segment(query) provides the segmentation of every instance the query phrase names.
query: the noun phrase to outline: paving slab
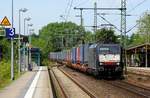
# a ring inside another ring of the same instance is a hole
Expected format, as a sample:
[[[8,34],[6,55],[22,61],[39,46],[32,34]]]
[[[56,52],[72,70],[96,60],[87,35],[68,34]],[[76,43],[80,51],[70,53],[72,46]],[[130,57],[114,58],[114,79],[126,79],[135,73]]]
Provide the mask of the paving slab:
[[[0,91],[0,98],[23,98],[31,83],[36,73],[36,71],[32,71],[34,72],[27,72],[24,74],[18,79],[12,82],[11,84]]]
[[[38,80],[35,90],[33,96],[33,98],[53,98],[53,95],[51,87],[50,82],[48,71],[47,67],[43,67]]]
[[[39,67],[30,72],[27,72],[18,79],[14,81],[7,87],[0,91],[0,98],[53,98],[53,96],[51,88],[49,76],[47,67]]]

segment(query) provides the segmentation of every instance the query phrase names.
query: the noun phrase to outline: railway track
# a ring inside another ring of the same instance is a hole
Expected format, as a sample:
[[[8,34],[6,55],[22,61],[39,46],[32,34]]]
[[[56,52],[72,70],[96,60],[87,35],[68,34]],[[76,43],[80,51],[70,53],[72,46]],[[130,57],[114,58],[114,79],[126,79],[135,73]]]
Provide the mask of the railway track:
[[[111,82],[113,81],[109,82],[111,81],[105,81],[104,79],[105,83],[106,83],[110,84],[116,87],[118,87],[122,89],[124,89],[128,91],[136,94],[142,97],[146,98],[150,98],[150,89],[135,85],[129,83],[124,81],[115,81]]]
[[[53,83],[55,92],[56,92],[56,96],[59,96],[55,98],[71,98],[67,92],[64,88],[65,85],[62,85],[62,84],[59,79],[56,75],[56,73],[52,70],[54,69],[50,70],[50,75],[52,78]],[[89,98],[99,98],[94,95],[87,89],[79,83],[74,79],[67,73],[60,68],[57,69],[59,70],[66,76],[74,83],[89,96],[91,97]],[[76,98],[75,96],[74,98]]]
[[[101,80],[99,81],[102,81],[106,84],[108,84],[118,88],[134,94],[140,97],[141,98],[150,98],[150,89],[148,88],[143,87],[136,85],[134,85],[125,81],[117,80],[113,81]],[[71,80],[77,85],[85,92],[91,97],[89,98],[100,98],[96,96],[98,95],[94,93],[94,95],[90,89],[86,88],[86,86],[80,83],[79,82],[77,79],[73,78],[74,77],[62,68],[58,68],[61,72]],[[59,83],[61,89],[64,94],[65,97],[62,98],[70,98],[63,88],[64,87],[60,84],[62,83]],[[56,80],[59,82],[59,79]],[[54,71],[53,74],[55,74]],[[57,78],[56,75],[55,77]]]

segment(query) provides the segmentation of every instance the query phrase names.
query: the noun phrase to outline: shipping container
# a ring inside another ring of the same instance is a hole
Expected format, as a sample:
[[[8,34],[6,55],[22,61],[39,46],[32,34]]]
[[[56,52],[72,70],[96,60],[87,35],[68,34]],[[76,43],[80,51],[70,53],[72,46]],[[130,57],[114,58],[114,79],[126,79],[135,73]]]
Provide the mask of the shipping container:
[[[88,64],[88,56],[89,44],[83,44],[85,45],[81,45],[80,48],[80,63],[83,64]]]
[[[67,61],[67,50],[64,50],[64,60]]]
[[[72,56],[72,63],[75,64],[76,62],[76,48],[75,47],[71,49],[73,50],[71,51],[72,53],[71,52]]]
[[[81,45],[80,48],[80,63],[83,64],[84,64],[84,45]]]
[[[97,53],[96,49],[97,51],[97,46],[99,45],[96,44],[92,44],[92,46],[91,44],[89,48],[88,61],[88,67],[95,69],[96,69],[96,57]]]
[[[77,47],[76,50],[76,63],[80,64],[80,47]]]
[[[71,50],[68,50],[68,61],[71,62]]]
[[[84,64],[86,64],[87,66],[88,62],[89,49],[90,44],[85,44],[84,47]]]

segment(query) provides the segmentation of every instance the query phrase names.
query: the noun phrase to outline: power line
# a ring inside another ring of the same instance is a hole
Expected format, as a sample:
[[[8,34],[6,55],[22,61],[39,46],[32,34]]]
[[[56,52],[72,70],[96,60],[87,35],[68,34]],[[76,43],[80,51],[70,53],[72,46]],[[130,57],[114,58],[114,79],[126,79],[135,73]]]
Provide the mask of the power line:
[[[66,5],[65,11],[63,16],[64,16],[65,21],[68,21],[66,19],[68,11],[68,9],[70,5],[71,0],[68,0],[67,7]]]
[[[109,24],[110,24],[116,29],[120,32],[122,31],[119,29],[114,25],[105,18],[100,15],[97,15],[100,17]]]
[[[75,6],[76,7],[80,6],[87,3],[87,2],[91,0],[84,0],[84,1]]]
[[[66,7],[65,12],[66,14],[70,3],[70,0],[69,0]]]
[[[66,20],[67,22],[71,9],[73,4],[73,0],[71,0],[70,5],[68,12],[66,16]]]
[[[128,11],[128,13],[133,11],[134,10],[138,7],[140,6],[148,0],[143,0],[143,1],[139,3],[134,7],[132,9]],[[127,33],[131,31],[138,26],[139,23],[137,23],[127,31],[125,32]]]
[[[127,31],[125,32],[127,33],[131,31],[136,27],[137,27],[139,23],[138,23],[132,27]]]
[[[147,1],[148,0],[143,0],[143,1],[139,3],[134,7],[128,11],[128,13],[131,12],[141,5]]]

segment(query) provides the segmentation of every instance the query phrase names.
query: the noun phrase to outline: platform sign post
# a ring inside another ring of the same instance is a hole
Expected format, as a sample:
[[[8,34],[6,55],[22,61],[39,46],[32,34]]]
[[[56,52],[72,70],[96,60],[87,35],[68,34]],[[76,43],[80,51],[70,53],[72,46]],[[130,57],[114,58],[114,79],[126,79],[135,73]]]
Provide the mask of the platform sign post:
[[[13,65],[14,61],[14,56],[13,58],[14,54],[13,41],[13,40],[15,36],[15,28],[5,28],[6,36],[8,39],[11,39],[11,80],[14,80],[14,63]]]
[[[14,45],[13,41],[15,34],[15,29],[13,28],[13,20],[14,22],[13,17],[13,0],[12,1],[12,27],[10,28],[6,28],[5,29],[6,37],[11,39],[11,80],[14,80],[14,48],[13,43]],[[11,25],[11,24],[6,16],[5,16],[1,23],[2,26],[4,27],[8,27],[9,26],[10,27]]]

